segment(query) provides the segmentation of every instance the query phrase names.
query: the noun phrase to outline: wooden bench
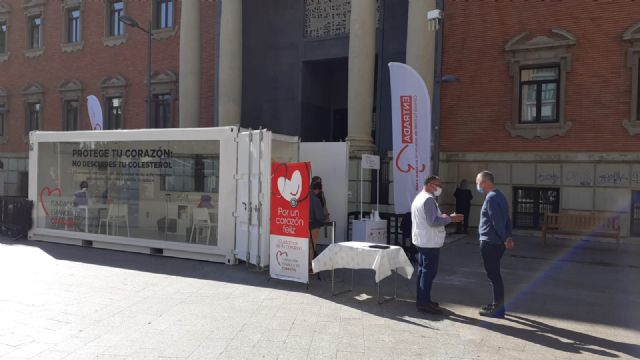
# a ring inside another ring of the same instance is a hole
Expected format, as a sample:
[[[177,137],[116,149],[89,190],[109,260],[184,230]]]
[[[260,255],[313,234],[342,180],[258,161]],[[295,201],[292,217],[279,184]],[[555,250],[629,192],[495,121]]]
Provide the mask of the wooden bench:
[[[542,229],[543,241],[546,246],[547,234],[584,235],[592,237],[614,238],[618,247],[620,243],[620,220],[619,216],[615,215],[593,214],[587,213],[582,214],[578,213],[544,213],[544,224]]]

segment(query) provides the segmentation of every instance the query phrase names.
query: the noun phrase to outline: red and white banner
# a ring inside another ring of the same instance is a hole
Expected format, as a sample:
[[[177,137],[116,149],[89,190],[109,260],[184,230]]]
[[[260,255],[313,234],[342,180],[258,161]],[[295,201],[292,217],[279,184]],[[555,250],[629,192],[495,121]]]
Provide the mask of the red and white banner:
[[[270,232],[270,277],[308,283],[309,244],[310,170],[310,163],[305,162],[301,163],[272,163],[271,184]]]
[[[418,192],[422,189],[424,180],[431,171],[431,105],[427,87],[419,74],[412,68],[406,64],[389,62],[391,87],[394,166],[393,180],[395,213],[400,214],[411,211],[411,203]]]

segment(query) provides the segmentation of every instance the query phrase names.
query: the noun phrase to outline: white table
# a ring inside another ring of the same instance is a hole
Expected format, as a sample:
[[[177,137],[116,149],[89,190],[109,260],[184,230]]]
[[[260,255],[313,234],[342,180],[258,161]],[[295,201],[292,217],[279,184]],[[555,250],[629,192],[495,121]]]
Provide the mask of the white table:
[[[379,249],[369,247],[377,244],[363,242],[344,242],[331,245],[312,261],[312,265],[314,272],[326,270],[332,270],[332,294],[335,295],[334,288],[334,270],[338,268],[359,269],[371,269],[375,271],[375,279],[378,289],[378,298],[380,303],[380,292],[379,285],[381,280],[389,276],[394,272],[408,279],[412,276],[414,269],[412,265],[401,247],[397,246],[391,246],[387,249]],[[353,271],[352,273],[352,289],[353,287]]]

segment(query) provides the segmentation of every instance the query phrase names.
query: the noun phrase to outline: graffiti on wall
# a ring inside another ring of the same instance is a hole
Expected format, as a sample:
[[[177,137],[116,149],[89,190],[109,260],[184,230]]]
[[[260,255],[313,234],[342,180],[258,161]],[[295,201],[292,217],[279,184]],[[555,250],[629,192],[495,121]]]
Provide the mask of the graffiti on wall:
[[[583,169],[581,170],[570,170],[566,171],[564,177],[564,181],[565,185],[588,186],[593,186],[593,174],[591,170],[587,169]]]
[[[540,184],[553,185],[559,184],[561,179],[560,170],[560,166],[538,166],[537,171],[536,179],[536,183]]]

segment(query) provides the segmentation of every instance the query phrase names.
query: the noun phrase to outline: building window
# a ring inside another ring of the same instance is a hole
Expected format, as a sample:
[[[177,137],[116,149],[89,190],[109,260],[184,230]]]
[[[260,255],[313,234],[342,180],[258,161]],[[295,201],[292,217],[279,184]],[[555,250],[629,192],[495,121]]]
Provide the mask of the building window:
[[[117,0],[108,2],[109,10],[109,22],[108,35],[114,37],[120,36],[124,35],[124,24],[120,21],[120,17],[124,14],[124,1],[120,0]]]
[[[553,67],[525,68],[520,70],[520,123],[558,123],[558,118],[559,84],[559,67],[555,66]]]
[[[7,51],[7,22],[5,21],[0,21],[0,54],[5,54]]]
[[[105,130],[119,129],[123,129],[122,118],[122,97],[111,97],[107,99],[107,113],[106,120],[104,126]]]
[[[42,48],[42,16],[33,16],[28,19],[29,28],[28,26],[28,49],[37,49]]]
[[[170,94],[154,94],[153,97],[153,110],[152,123],[150,127],[155,128],[173,128],[172,109],[172,102],[173,96]]]
[[[631,81],[630,114],[628,118],[623,119],[622,123],[623,127],[627,130],[630,135],[636,135],[640,134],[640,21],[632,26],[623,34],[622,39],[628,42],[630,46],[626,53],[626,64],[630,71]]]
[[[640,236],[640,191],[632,191],[631,212],[631,236]]]
[[[5,105],[4,104],[0,104],[0,137],[4,137],[5,135],[5,130],[6,114],[7,110]]]
[[[171,169],[162,169],[161,191],[180,192],[195,192],[218,193],[218,184],[219,158],[213,156],[195,155],[185,156],[175,155],[171,161]]]
[[[513,136],[517,136],[529,139],[540,138],[546,139],[555,136],[564,136],[573,125],[565,116],[565,92],[570,85],[566,83],[566,74],[571,71],[571,49],[577,42],[575,36],[564,30],[556,28],[552,30],[549,36],[532,36],[526,32],[520,34],[511,39],[504,48],[510,55],[509,71],[513,79],[512,117],[505,125],[506,130]]]
[[[536,229],[540,229],[543,224],[544,218],[544,213],[559,213],[560,193],[558,188],[513,187],[513,225],[515,228]]]
[[[37,102],[27,103],[27,123],[26,129],[27,135],[31,131],[39,130],[40,126],[40,122],[42,109],[41,103]]]
[[[66,131],[70,131],[79,130],[79,114],[80,116],[79,107],[79,101],[75,100],[66,100],[64,103],[64,120],[65,118],[64,129]]]
[[[154,29],[170,29],[174,27],[174,0],[155,0],[154,19]]]
[[[80,42],[81,38],[80,31],[80,8],[71,8],[67,10],[67,39],[66,39],[68,43],[75,43]]]

